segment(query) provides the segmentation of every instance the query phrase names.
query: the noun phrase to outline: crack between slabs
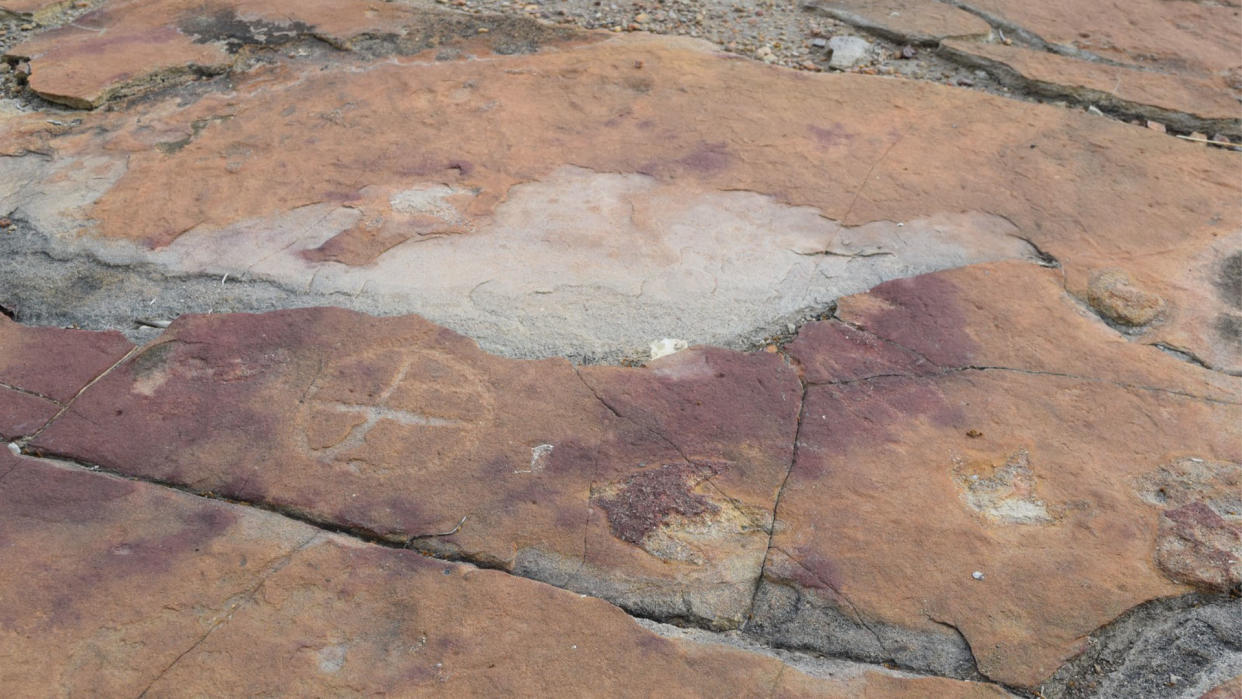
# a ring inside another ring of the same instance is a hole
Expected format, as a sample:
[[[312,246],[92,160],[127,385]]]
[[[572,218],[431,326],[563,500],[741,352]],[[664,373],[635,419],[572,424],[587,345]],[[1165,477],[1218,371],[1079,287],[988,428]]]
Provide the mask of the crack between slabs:
[[[763,580],[774,539],[780,502],[797,462],[801,432],[804,421],[805,409],[808,384],[800,379],[802,390],[798,411],[793,444],[789,467],[777,491],[773,506],[771,523],[768,540],[760,567],[756,577],[748,609],[742,627],[743,632],[747,629],[754,617],[754,609]]]
[[[844,214],[838,219],[843,226],[849,226],[848,218],[871,177],[879,166],[887,157],[893,148],[902,141],[902,136],[898,136],[881,154],[871,165],[859,184]]]
[[[876,333],[859,324],[841,319],[834,312],[831,318],[836,321],[910,354],[937,370],[929,373],[906,372],[886,373],[836,381],[820,382],[803,382],[810,386],[845,385],[885,378],[936,378],[967,371],[1004,371],[1034,375],[1050,376],[1110,385],[1129,390],[1142,390],[1169,394],[1216,404],[1231,405],[1242,405],[1242,402],[1204,396],[1174,389],[1123,382],[1064,372],[986,365],[968,365],[953,367],[944,367],[936,363],[922,353]],[[1229,375],[1234,374],[1211,367],[1194,355],[1160,343],[1148,345],[1208,370]]]
[[[960,0],[937,0],[942,3],[979,17],[991,27],[1002,32],[1009,32],[1012,37],[1043,51],[1087,61],[1122,67],[1134,67],[1127,64],[1116,62],[1078,48],[1049,42],[1037,34],[1017,24]]]
[[[931,621],[936,624],[947,628],[953,631],[959,638],[963,645],[969,653],[974,670],[977,675],[990,682],[995,682],[980,670],[977,658],[968,639],[956,624],[936,618],[930,615],[924,615]]]
[[[289,509],[260,503],[223,498],[179,484],[126,474],[98,466],[62,457],[32,454],[23,454],[29,458],[37,458],[63,468],[100,474],[106,476],[172,490],[194,498],[221,502],[262,511],[315,527],[317,531],[294,549],[277,560],[257,583],[244,593],[244,598],[225,612],[225,617],[214,625],[154,678],[140,696],[144,696],[176,664],[231,618],[233,614],[258,594],[267,580],[286,566],[296,554],[309,546],[326,533],[348,537],[364,543],[396,550],[405,550],[435,561],[470,564],[478,568],[496,570],[512,577],[600,600],[620,610],[632,619],[670,626],[671,621],[635,613],[606,599],[562,588],[547,582],[515,574],[511,571],[466,557],[442,555],[414,548],[401,541],[385,538],[368,531],[333,525],[298,513]],[[780,648],[760,636],[743,633],[745,638],[766,651],[779,651],[795,657],[839,660],[889,673],[893,670],[881,664],[863,661],[847,656],[838,656]],[[709,636],[712,640],[692,640],[696,643],[710,643],[737,648],[729,639],[728,633],[701,626],[689,626],[694,633]],[[946,677],[904,668],[899,671],[913,676]],[[9,469],[0,479],[15,471],[20,464]],[[435,535],[420,535],[411,539],[423,538]],[[743,652],[758,652],[742,647]]]
[[[600,395],[575,366],[574,370],[580,380],[593,395],[617,418],[628,422],[642,429],[666,444],[676,452],[684,462],[692,466],[703,466],[708,465],[690,458],[681,446],[661,431],[619,412]],[[713,482],[714,475],[703,479],[699,483],[704,483],[720,494],[738,514],[760,530],[767,530],[771,536],[771,526],[765,527],[762,522],[756,522],[745,509],[740,501],[724,492],[719,485]],[[775,521],[775,505],[773,511],[773,526]]]
[[[64,407],[66,405],[60,401],[45,394],[35,391],[23,388],[0,381],[0,389],[6,389],[18,393],[24,394],[41,399],[54,404],[60,407]]]
[[[1038,259],[1037,264],[1043,267],[1055,269],[1060,269],[1062,266],[1059,260],[1053,255],[1044,250],[1039,246],[1029,237],[1009,232],[1009,236],[1022,241],[1030,247]],[[1020,228],[1011,220],[1002,216],[1007,221],[1016,228]],[[1063,281],[1064,284],[1064,273],[1062,273]]]
[[[1229,370],[1211,365],[1207,361],[1190,351],[1167,343],[1158,341],[1153,343],[1144,343],[1148,346],[1153,347],[1177,359],[1204,369],[1229,376],[1237,377],[1242,376],[1242,372]]]
[[[1019,99],[1056,99],[1081,108],[1095,107],[1102,116],[1125,122],[1136,119],[1158,121],[1177,131],[1226,134],[1230,136],[1242,134],[1237,120],[1222,116],[1201,116],[1192,112],[1122,97],[1113,92],[1030,77],[1008,63],[947,46],[943,42],[947,40],[960,40],[969,43],[988,43],[968,35],[931,35],[896,30],[845,9],[818,2],[806,1],[804,7],[824,13],[859,30],[891,42],[933,48],[939,57],[967,68],[984,70],[995,80],[1011,90],[1007,97]],[[1012,39],[1015,45],[1092,64],[1159,75],[1173,75],[1141,64],[1111,59],[1069,44],[1054,43],[1017,24],[960,0],[937,0],[943,4],[981,18],[1001,39]],[[1236,150],[1227,143],[1216,143],[1228,150]],[[1173,137],[1186,138],[1185,134],[1169,133]]]
[[[236,612],[254,600],[264,585],[270,578],[289,564],[294,556],[306,548],[323,534],[317,531],[287,553],[277,558],[275,562],[268,565],[262,576],[256,583],[243,593],[242,598],[226,610],[221,618],[211,625],[195,642],[182,652],[154,678],[138,696],[138,699],[142,699],[147,696],[153,686],[184,658],[199,646],[218,629],[228,623]]]
[[[1100,115],[1124,122],[1137,119],[1157,121],[1176,131],[1214,133],[1236,136],[1240,133],[1237,120],[1226,117],[1203,116],[1190,112],[1154,103],[1127,98],[1105,89],[1064,83],[1035,77],[1024,72],[1011,63],[947,45],[942,45],[936,52],[940,57],[966,68],[983,70],[999,83],[1024,96],[1061,100],[1076,107],[1087,108],[1094,107]],[[1089,63],[1105,64],[1124,70],[1134,70],[1135,66],[1085,60]]]
[[[778,551],[788,558],[833,592],[833,594],[847,605],[855,617],[856,622],[874,637],[878,646],[889,662],[895,662],[889,650],[877,631],[867,623],[853,602],[828,581],[824,580],[813,570],[788,552],[781,548],[773,546],[772,548]]]
[[[770,699],[776,696],[780,681],[785,671],[788,666],[782,663],[777,672],[770,687],[768,694]]]
[[[859,324],[844,320],[839,317],[835,309],[830,318],[850,328],[874,338],[884,343],[897,348],[915,357],[921,362],[938,369],[943,368],[919,351],[901,344],[891,339],[878,334]]]
[[[1234,401],[1191,393],[1168,388],[1123,382],[1069,373],[999,366],[979,365],[969,365],[957,367],[938,367],[939,371],[927,374],[909,373],[886,373],[838,381],[807,383],[810,387],[846,385],[887,378],[934,379],[970,371],[980,372],[997,371],[1037,376],[1047,376],[1107,385],[1129,390],[1138,390],[1165,394],[1220,405],[1242,406],[1242,401]]]
[[[128,352],[83,386],[67,402],[63,403],[58,411],[34,432],[14,441],[23,451],[27,445],[39,436],[54,422],[67,412],[81,395],[99,381],[108,375],[119,366],[131,358],[138,356],[157,344],[167,341],[160,336],[148,344],[131,348]]]

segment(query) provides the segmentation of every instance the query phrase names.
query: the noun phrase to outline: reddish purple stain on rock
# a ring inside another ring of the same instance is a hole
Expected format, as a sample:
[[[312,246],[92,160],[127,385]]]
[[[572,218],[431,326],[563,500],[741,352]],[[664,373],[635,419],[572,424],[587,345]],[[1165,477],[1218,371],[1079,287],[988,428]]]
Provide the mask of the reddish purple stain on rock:
[[[59,408],[57,404],[34,395],[0,387],[0,440],[13,440],[35,432],[58,412]]]
[[[888,302],[889,306],[866,317],[861,324],[877,335],[915,352],[943,368],[966,366],[970,363],[977,346],[966,331],[967,319],[960,306],[958,288],[942,275],[929,274],[910,278],[890,280],[872,289],[868,294]]]
[[[928,419],[937,425],[958,429],[965,418],[962,408],[946,401],[938,383],[911,377],[898,376],[808,389],[799,445],[815,445],[815,449],[800,449],[796,469],[808,476],[818,478],[832,459],[824,458],[827,453],[838,454],[846,450],[877,446],[900,440],[911,420]]]
[[[1163,571],[1175,580],[1212,591],[1223,592],[1242,589],[1242,566],[1239,561],[1238,552],[1242,551],[1242,528],[1231,523],[1202,501],[1196,501],[1165,512],[1162,518],[1155,559]]]
[[[695,173],[704,174],[709,174],[721,171],[728,167],[730,158],[726,142],[718,143],[704,143],[694,151],[680,159],[679,163]]]
[[[701,496],[691,492],[692,480],[697,483],[716,473],[716,467],[684,464],[667,464],[658,469],[641,472],[628,478],[624,486],[615,497],[594,499],[596,503],[606,511],[613,536],[637,545],[651,532],[663,524],[668,517],[675,514],[690,517],[719,512],[719,507]]]
[[[110,478],[95,478],[88,474],[55,468],[37,460],[11,457],[6,456],[0,463],[0,469],[7,470],[11,459],[14,465],[0,489],[0,505],[6,516],[0,519],[0,528],[18,521],[43,521],[81,524],[105,520],[109,516],[112,501],[125,498],[137,488],[133,482]]]
[[[883,375],[901,375],[922,376],[940,371],[937,367],[919,355],[873,334],[835,320],[811,323],[803,327],[796,339],[786,348],[801,368],[804,380],[810,383],[823,383],[854,380]]]
[[[820,145],[826,147],[841,145],[854,141],[855,134],[851,132],[840,122],[834,122],[832,125],[826,128],[814,125],[808,125],[808,130]]]
[[[800,547],[792,554],[785,554],[791,559],[786,571],[793,580],[804,589],[814,589],[836,593],[840,586],[840,575],[835,565],[827,558],[815,552]]]
[[[70,401],[77,392],[123,357],[134,346],[119,332],[96,332],[45,327],[27,327],[0,315],[0,383],[20,389],[37,393],[62,402]]]

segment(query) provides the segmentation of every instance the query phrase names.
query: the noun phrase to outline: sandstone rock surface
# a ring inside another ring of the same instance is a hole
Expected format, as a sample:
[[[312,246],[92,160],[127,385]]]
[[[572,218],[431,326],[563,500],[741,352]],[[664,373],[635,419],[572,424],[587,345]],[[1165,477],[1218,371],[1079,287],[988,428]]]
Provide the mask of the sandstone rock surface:
[[[1230,143],[1240,127],[1237,6],[1144,0],[1132,4],[822,0],[816,13],[725,4],[668,1],[608,33],[537,20],[581,16],[584,0],[537,4],[261,0],[14,2],[0,9],[0,558],[0,685],[19,695],[397,695],[1223,697],[1235,691],[1242,664],[1242,163]],[[627,31],[675,24],[748,26],[749,48]],[[833,68],[824,48],[865,42],[864,56]],[[820,57],[791,64],[802,42]]]
[[[988,37],[992,28],[981,18],[949,4],[922,0],[891,0],[884,2],[869,0],[811,0],[807,5],[841,20],[902,41],[934,45],[947,38]]]
[[[702,695],[738,692],[782,696],[902,696],[924,692],[963,697],[1004,696],[993,687],[838,666],[836,677],[812,677],[775,659],[726,647],[661,638],[604,602],[473,566],[429,560],[411,551],[381,547],[263,512],[63,465],[0,454],[0,539],[10,560],[33,565],[6,565],[0,576],[0,683],[23,695],[87,692],[159,696],[253,693],[360,695],[379,692],[423,695],[550,694],[643,696],[672,689]]]
[[[1190,352],[1216,368],[1239,370],[1242,352],[1229,329],[1233,311],[1212,284],[1242,229],[1242,215],[1223,203],[1238,195],[1230,154],[1080,114],[936,86],[851,75],[810,76],[722,57],[695,43],[624,37],[607,41],[554,41],[536,54],[432,62],[430,52],[368,63],[358,51],[341,58],[351,70],[324,70],[323,57],[290,58],[276,51],[266,64],[232,74],[232,86],[145,100],[126,110],[88,113],[73,127],[14,118],[3,168],[12,190],[3,198],[55,255],[152,266],[161,274],[274,285],[289,297],[306,296],[385,313],[416,311],[483,341],[485,348],[523,356],[581,354],[616,359],[664,336],[697,342],[759,341],[838,296],[865,290],[887,279],[980,262],[1051,254],[1066,268],[1071,290],[1083,297],[1093,269],[1118,265],[1169,303],[1167,317],[1144,338]],[[267,307],[242,293],[218,300],[240,311]]]
[[[981,673],[1010,684],[1033,686],[1078,650],[1078,639],[1139,602],[1172,594],[1171,578],[1209,588],[1231,587],[1241,580],[1223,561],[1239,561],[1237,506],[1215,503],[1237,478],[1242,410],[1237,382],[1212,376],[1158,352],[1111,338],[1077,309],[1052,272],[974,267],[952,272],[883,284],[867,295],[841,301],[838,320],[806,329],[789,351],[805,368],[807,388],[795,465],[785,486],[765,578],[769,608],[759,610],[757,622],[804,645],[819,616],[840,615],[863,627],[879,622],[876,657],[922,653],[885,642],[884,626],[895,625],[968,640]],[[1135,483],[1157,472],[1180,484],[1174,501],[1153,509]],[[880,346],[878,361],[862,363],[841,356],[848,346]],[[1055,342],[1030,323],[1056,326]],[[1218,458],[1220,475],[1197,475]],[[935,522],[908,514],[918,510],[936,511]],[[1032,612],[1054,623],[1029,627]],[[1137,362],[1120,359],[1135,352],[1146,356]]]
[[[1237,101],[1242,89],[1242,59],[1235,48],[1242,40],[1242,12],[1236,4],[1149,0],[1125,4],[1058,2],[1031,3],[1007,0],[906,0],[902,2],[862,0],[813,0],[806,5],[859,28],[904,43],[940,46],[940,54],[959,64],[984,70],[1003,84],[1036,95],[1152,118],[1188,132],[1214,128],[1233,137],[1242,133],[1242,108]]]

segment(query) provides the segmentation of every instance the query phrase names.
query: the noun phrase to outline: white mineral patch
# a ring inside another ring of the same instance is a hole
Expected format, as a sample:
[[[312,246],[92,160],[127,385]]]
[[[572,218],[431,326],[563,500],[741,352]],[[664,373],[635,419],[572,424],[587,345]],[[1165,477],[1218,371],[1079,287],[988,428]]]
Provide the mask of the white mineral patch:
[[[803,312],[891,279],[992,260],[1029,257],[1032,251],[1005,219],[981,213],[956,213],[903,222],[877,222],[847,229],[810,207],[795,207],[758,193],[697,189],[636,174],[607,174],[563,166],[543,180],[513,186],[490,218],[471,219],[468,233],[410,239],[361,267],[310,260],[304,254],[374,213],[335,204],[315,204],[226,226],[192,228],[162,250],[80,236],[84,206],[124,171],[116,163],[91,163],[93,174],[55,173],[76,181],[64,187],[39,184],[50,176],[39,162],[20,157],[7,164],[20,181],[14,192],[0,188],[0,203],[14,203],[57,239],[57,255],[89,254],[114,265],[147,261],[172,274],[227,275],[230,286],[261,279],[296,293],[334,294],[338,304],[384,313],[417,313],[476,339],[486,349],[513,356],[614,355],[648,347],[652,338],[683,338],[689,344],[731,344],[773,334]],[[387,221],[428,213],[447,221],[458,220],[473,193],[436,183],[414,182],[377,184],[371,192],[386,190]]]
[[[650,356],[652,360],[667,356],[683,350],[688,347],[688,343],[684,340],[669,338],[664,338],[650,343]]]

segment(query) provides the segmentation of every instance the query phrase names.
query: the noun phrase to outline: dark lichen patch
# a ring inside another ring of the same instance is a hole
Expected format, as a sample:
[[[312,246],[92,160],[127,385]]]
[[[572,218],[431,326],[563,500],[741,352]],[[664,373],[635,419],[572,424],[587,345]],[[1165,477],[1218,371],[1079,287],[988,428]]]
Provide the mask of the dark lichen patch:
[[[156,143],[155,146],[161,152],[167,154],[172,154],[182,149],[188,145],[198,136],[201,131],[214,121],[222,121],[232,118],[232,114],[222,116],[213,116],[196,120],[191,123],[191,133],[180,139],[164,142]]]
[[[598,497],[594,501],[606,512],[613,535],[630,543],[639,544],[646,536],[659,527],[671,516],[694,517],[718,513],[719,507],[704,497],[691,491],[697,484],[715,475],[717,468],[712,466],[684,464],[667,464],[658,469],[640,472],[629,477],[622,488],[613,497]]]
[[[1221,299],[1230,306],[1242,310],[1242,250],[1227,257],[1222,264],[1214,284]]]
[[[544,44],[567,41],[581,35],[578,31],[564,27],[552,27],[527,18],[496,15],[473,17],[434,11],[410,11],[410,22],[393,32],[361,34],[343,43],[342,47],[368,57],[379,57],[393,54],[407,56],[444,46],[437,60],[450,60],[461,55],[458,45],[467,40],[484,42],[492,52],[501,55],[527,54],[534,53]]]
[[[1215,322],[1215,328],[1218,335],[1225,343],[1237,347],[1242,347],[1242,315],[1229,313],[1225,313],[1218,316]]]
[[[245,46],[272,47],[291,42],[311,33],[312,27],[302,22],[292,21],[282,24],[258,20],[243,20],[230,8],[211,14],[197,14],[184,18],[179,24],[179,29],[194,39],[195,43],[224,42],[227,52],[235,54]]]

